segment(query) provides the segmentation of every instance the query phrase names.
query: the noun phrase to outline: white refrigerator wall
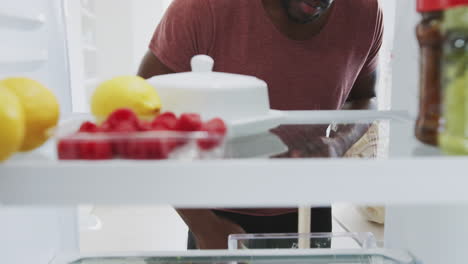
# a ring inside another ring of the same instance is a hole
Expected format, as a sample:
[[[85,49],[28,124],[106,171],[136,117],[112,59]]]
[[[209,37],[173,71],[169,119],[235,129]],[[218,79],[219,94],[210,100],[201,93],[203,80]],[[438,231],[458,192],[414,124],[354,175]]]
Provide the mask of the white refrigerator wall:
[[[418,65],[419,57],[419,49],[415,29],[420,18],[416,11],[416,5],[415,0],[396,0],[396,18],[394,43],[392,69],[393,73],[392,95],[392,110],[408,110],[412,116],[416,117],[418,109],[418,97],[419,69]]]
[[[68,56],[66,41],[65,26],[62,6],[62,2],[58,0],[17,0],[13,1],[5,0],[0,0],[0,32],[2,41],[0,43],[0,79],[12,76],[23,76],[32,78],[41,82],[51,89],[58,98],[60,103],[62,112],[66,114],[71,111],[71,104]]]
[[[170,1],[138,0],[139,1],[117,0],[95,0],[96,7],[97,25],[96,29],[98,56],[98,74],[100,79],[106,79],[114,77],[118,75],[132,74],[136,74],[139,65],[143,56],[148,49],[148,45],[152,35]]]
[[[125,0],[63,0],[66,2],[68,37],[69,41],[72,86],[73,110],[77,112],[90,112],[89,99],[99,82],[121,75],[135,75],[143,55],[147,51],[150,38],[171,0],[160,0],[156,1],[146,0],[131,1]]]
[[[378,104],[379,110],[389,110],[391,107],[392,85],[392,60],[394,44],[394,40],[396,11],[396,1],[380,0],[379,1],[382,10],[384,14],[384,37],[380,55],[379,60],[379,79],[377,87]]]

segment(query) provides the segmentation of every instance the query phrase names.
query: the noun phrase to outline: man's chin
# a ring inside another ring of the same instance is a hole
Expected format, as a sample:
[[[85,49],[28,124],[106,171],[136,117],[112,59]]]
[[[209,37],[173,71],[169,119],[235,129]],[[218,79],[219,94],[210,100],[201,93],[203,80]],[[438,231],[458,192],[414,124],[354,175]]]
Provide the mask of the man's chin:
[[[289,12],[288,11],[288,16],[290,20],[298,24],[307,24],[316,22],[321,16],[323,14],[318,14],[311,16],[298,16]]]
[[[293,18],[294,17],[290,17],[290,20],[294,22],[295,23],[299,24],[304,25],[312,23],[316,22],[318,18],[306,19],[308,20]]]

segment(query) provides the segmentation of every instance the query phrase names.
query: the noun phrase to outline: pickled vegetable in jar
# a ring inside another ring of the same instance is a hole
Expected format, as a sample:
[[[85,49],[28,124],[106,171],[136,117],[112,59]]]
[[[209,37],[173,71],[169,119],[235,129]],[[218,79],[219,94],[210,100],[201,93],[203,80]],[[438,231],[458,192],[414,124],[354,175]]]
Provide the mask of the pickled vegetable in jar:
[[[456,7],[451,7],[445,11],[445,17],[442,26],[445,41],[443,47],[443,91],[444,103],[443,114],[445,122],[439,138],[440,146],[445,153],[455,155],[468,155],[468,3],[463,4],[461,0],[457,0]]]

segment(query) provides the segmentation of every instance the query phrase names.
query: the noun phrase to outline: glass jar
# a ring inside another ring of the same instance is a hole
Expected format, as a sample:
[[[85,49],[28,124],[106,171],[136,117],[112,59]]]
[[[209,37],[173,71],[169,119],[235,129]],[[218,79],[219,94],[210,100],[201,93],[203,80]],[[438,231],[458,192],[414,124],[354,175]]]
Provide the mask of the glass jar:
[[[444,92],[443,97],[444,104],[443,113],[445,122],[439,139],[442,150],[447,154],[460,155],[468,155],[468,3],[459,3],[464,1],[457,0],[456,5],[451,7],[445,11],[445,16],[442,28],[444,36],[443,55],[443,80],[442,80]]]
[[[443,17],[443,0],[417,0],[417,7],[422,16],[422,20],[417,26],[416,33],[420,47],[420,64],[419,113],[416,124],[415,135],[421,142],[432,145],[437,145],[441,116],[441,70],[442,48],[443,39],[441,30],[441,26]]]

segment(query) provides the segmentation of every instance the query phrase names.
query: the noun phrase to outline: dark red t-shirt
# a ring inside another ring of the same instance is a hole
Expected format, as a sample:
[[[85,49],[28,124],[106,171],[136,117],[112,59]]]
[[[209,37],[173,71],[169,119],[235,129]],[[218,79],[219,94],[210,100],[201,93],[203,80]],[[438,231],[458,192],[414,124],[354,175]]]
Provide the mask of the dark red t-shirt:
[[[215,59],[215,71],[235,73],[255,76],[266,81],[269,87],[269,95],[272,108],[282,110],[336,110],[342,107],[357,79],[372,73],[377,69],[378,55],[382,43],[383,33],[383,18],[377,0],[336,0],[328,22],[319,34],[308,40],[300,41],[292,40],[281,33],[271,21],[264,8],[261,0],[174,0],[158,27],[150,44],[151,51],[168,67],[176,72],[190,71],[190,61],[193,56],[199,54],[207,54]],[[244,213],[262,215],[277,215],[294,210],[240,210]]]

